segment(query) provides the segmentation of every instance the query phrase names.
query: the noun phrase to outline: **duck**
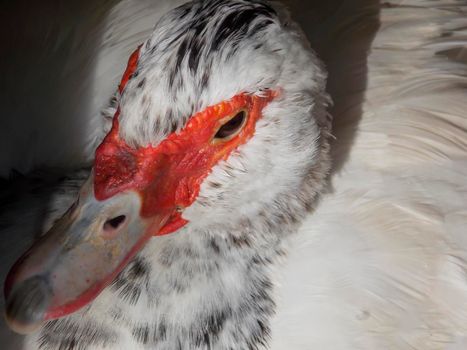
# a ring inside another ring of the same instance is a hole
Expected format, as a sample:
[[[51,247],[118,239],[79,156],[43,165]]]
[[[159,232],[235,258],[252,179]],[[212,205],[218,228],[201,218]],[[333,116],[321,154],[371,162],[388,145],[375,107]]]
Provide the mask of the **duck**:
[[[18,332],[34,332],[25,338],[23,349],[392,349],[460,349],[465,347],[465,282],[462,228],[465,221],[465,119],[462,115],[463,57],[458,40],[462,33],[461,5],[431,4],[408,13],[404,5],[390,2],[378,8],[385,27],[379,29],[368,58],[369,78],[363,91],[347,95],[336,76],[327,78],[326,69],[338,71],[343,58],[332,60],[323,38],[311,37],[310,44],[282,6],[264,1],[212,0],[189,2],[162,15],[149,38],[134,51],[104,117],[106,135],[97,148],[92,172],[78,172],[62,186],[76,190],[58,194],[48,230],[12,268],[5,282],[7,324]],[[397,42],[390,31],[405,30],[412,25],[413,40]],[[356,135],[348,135],[344,126],[356,115],[361,118]],[[437,34],[424,27],[427,18],[441,23]],[[314,43],[327,64],[326,68],[312,49]],[[362,97],[364,101],[361,111],[351,104]],[[65,201],[72,205],[61,218]],[[353,144],[349,153],[343,152],[346,142]],[[331,158],[337,160],[331,173]],[[414,21],[414,13],[425,20]],[[431,58],[420,62],[421,54]],[[330,91],[336,107],[331,107]]]

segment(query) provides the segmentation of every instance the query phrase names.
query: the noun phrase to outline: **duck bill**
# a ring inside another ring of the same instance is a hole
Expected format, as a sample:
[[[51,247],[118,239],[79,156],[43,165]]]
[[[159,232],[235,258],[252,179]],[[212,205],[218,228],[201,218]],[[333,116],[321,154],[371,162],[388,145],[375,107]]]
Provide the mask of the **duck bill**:
[[[106,287],[145,244],[155,232],[158,232],[167,221],[171,213],[159,213],[151,217],[142,218],[140,214],[141,206],[141,198],[137,192],[128,191],[99,202],[95,197],[92,184],[90,180],[81,189],[79,199],[50,230],[35,243],[16,263],[10,271],[5,282],[6,318],[8,325],[15,331],[21,333],[30,333],[40,326],[44,321],[64,316],[77,310],[89,303]]]

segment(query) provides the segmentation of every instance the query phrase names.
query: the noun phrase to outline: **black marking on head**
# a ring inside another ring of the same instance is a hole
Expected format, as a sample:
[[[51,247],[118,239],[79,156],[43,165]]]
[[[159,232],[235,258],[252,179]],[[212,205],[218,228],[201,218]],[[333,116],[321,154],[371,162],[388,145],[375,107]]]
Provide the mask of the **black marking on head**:
[[[170,115],[167,105],[160,111],[161,115],[149,115],[155,107],[146,99],[141,99],[140,123],[126,124],[127,117],[124,106],[122,106],[122,130],[131,129],[131,133],[122,133],[128,143],[134,146],[158,142],[172,132],[180,130],[194,112],[199,110],[204,101],[203,93],[210,85],[210,79],[217,70],[213,69],[224,65],[228,68],[229,61],[243,50],[251,51],[253,46],[265,44],[269,37],[266,32],[273,29],[272,25],[280,27],[280,21],[276,12],[263,0],[197,0],[185,4],[165,14],[155,26],[152,39],[147,40],[139,58],[138,68],[130,79],[134,80],[125,91],[126,97],[122,99],[122,103],[128,98],[146,93],[151,84],[158,84],[162,90],[164,98],[167,94],[175,102],[180,95],[181,103],[175,103],[174,113]],[[138,74],[142,75],[155,67],[164,71],[151,81],[145,81],[140,77],[134,79]],[[159,127],[155,125],[156,120],[160,120]]]
[[[208,183],[211,187],[216,188],[220,188],[222,185],[220,183],[211,181],[211,182]]]
[[[191,39],[189,43],[190,51],[190,53],[188,57],[188,65],[192,72],[194,73],[197,71],[199,64],[201,56],[200,57],[201,51],[202,49],[205,44],[205,42],[203,38],[198,38],[199,33],[195,32],[194,36]]]
[[[169,111],[168,114],[168,118],[171,118],[168,120],[171,120],[170,125],[168,132],[169,134],[177,131],[179,125],[178,124],[176,120],[174,119],[172,111]]]
[[[117,95],[115,94],[111,96],[109,103],[110,106],[116,107],[118,104],[118,102]]]
[[[218,27],[212,43],[212,50],[217,51],[227,42],[231,41],[233,45],[233,49],[235,49],[239,41],[241,40],[250,33],[257,33],[262,27],[263,29],[272,23],[270,17],[275,14],[269,6],[265,6],[260,8],[248,8],[228,14],[222,21]],[[253,27],[249,28],[252,22],[260,16],[266,17],[265,19],[257,23]]]
[[[209,81],[209,73],[206,71],[205,71],[202,76],[200,84],[200,88],[202,89],[206,89],[208,85]]]
[[[188,8],[181,8],[180,14],[179,15],[179,19],[181,20],[185,18],[188,14],[190,11],[190,9]]]
[[[183,19],[184,25],[174,29],[174,32],[168,33],[172,37],[161,38],[161,42],[167,39],[167,43],[159,48],[166,51],[176,50],[175,61],[170,66],[168,84],[169,88],[176,90],[182,86],[182,81],[178,77],[185,64],[192,74],[197,74],[203,61],[203,73],[199,75],[201,79],[199,86],[203,88],[207,87],[209,76],[209,67],[212,63],[214,57],[220,55],[222,50],[226,50],[225,57],[229,60],[237,51],[239,43],[260,33],[277,19],[277,13],[263,0],[243,1],[221,0],[212,0],[210,1],[200,1],[183,5],[175,10],[175,18]]]
[[[187,54],[188,48],[188,38],[186,38],[180,43],[176,56],[177,58],[175,66],[174,75],[176,72],[176,70],[180,69],[182,62]]]
[[[263,30],[268,26],[274,23],[273,22],[273,21],[269,19],[266,19],[266,20],[256,23],[250,30],[251,33],[259,32]],[[255,46],[255,49],[257,49],[263,45],[261,44],[259,44]]]

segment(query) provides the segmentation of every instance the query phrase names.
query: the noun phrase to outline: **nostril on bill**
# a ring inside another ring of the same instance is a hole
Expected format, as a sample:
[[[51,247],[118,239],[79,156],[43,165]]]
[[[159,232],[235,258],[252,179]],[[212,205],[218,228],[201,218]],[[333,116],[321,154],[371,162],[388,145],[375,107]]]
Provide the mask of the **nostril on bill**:
[[[103,227],[104,231],[108,231],[107,232],[116,230],[121,227],[124,223],[126,219],[126,216],[124,215],[120,215],[113,218],[109,219],[104,223]]]
[[[45,277],[41,276],[35,276],[24,281],[13,289],[7,300],[6,311],[6,318],[8,323],[12,329],[19,333],[28,333],[34,331],[37,327],[41,325],[44,320],[45,314],[52,298],[52,290]]]

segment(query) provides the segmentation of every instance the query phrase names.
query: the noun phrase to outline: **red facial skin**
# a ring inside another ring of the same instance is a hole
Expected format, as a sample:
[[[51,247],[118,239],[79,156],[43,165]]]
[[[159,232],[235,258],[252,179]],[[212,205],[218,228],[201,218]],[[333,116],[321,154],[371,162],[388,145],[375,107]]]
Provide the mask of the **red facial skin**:
[[[244,144],[254,135],[256,122],[261,118],[264,107],[277,96],[277,92],[269,91],[260,96],[243,93],[235,96],[229,100],[207,108],[203,111],[192,116],[185,127],[179,132],[168,135],[159,145],[135,148],[130,147],[119,137],[119,109],[115,114],[111,130],[96,151],[94,169],[94,195],[97,200],[103,201],[123,191],[133,191],[139,194],[141,200],[140,217],[146,224],[143,232],[139,232],[139,240],[122,256],[116,254],[117,264],[108,266],[96,266],[98,279],[80,294],[69,299],[51,301],[50,309],[45,311],[43,320],[49,320],[64,316],[76,311],[93,300],[115,277],[142,248],[153,235],[163,235],[176,231],[187,223],[180,213],[195,201],[199,193],[201,184],[218,162],[227,158],[233,150]],[[75,246],[69,245],[67,250],[58,244],[62,238],[62,232],[58,230],[45,235],[12,267],[5,284],[5,294],[7,301],[15,283],[19,285],[32,276],[46,276],[51,267],[50,262],[73,263]],[[216,132],[240,111],[244,111],[246,116],[240,130],[232,138],[215,139]],[[121,94],[138,65],[139,47],[131,56],[119,87]],[[9,325],[14,325],[18,320],[17,329],[23,329],[28,325],[17,319],[13,312]],[[109,246],[95,243],[94,247],[98,253]],[[72,217],[63,216],[64,223],[74,222]],[[39,326],[38,322],[30,326]]]
[[[141,217],[145,218],[159,215],[170,215],[169,221],[153,235],[164,235],[177,230],[188,222],[181,217],[180,211],[193,203],[198,195],[201,184],[211,171],[212,167],[220,161],[227,158],[234,149],[248,141],[254,135],[256,122],[262,115],[263,108],[276,96],[276,92],[268,91],[262,97],[243,93],[235,96],[229,100],[207,108],[203,111],[192,116],[186,126],[178,133],[172,133],[156,147],[148,146],[135,149],[130,147],[119,136],[119,110],[115,115],[111,130],[96,151],[94,171],[94,181],[95,197],[99,200],[104,200],[120,192],[127,190],[137,191],[142,199]],[[243,110],[247,111],[247,119],[241,131],[233,138],[225,141],[213,140],[218,129],[237,113]],[[137,66],[139,48],[131,56],[119,87],[121,93]]]

